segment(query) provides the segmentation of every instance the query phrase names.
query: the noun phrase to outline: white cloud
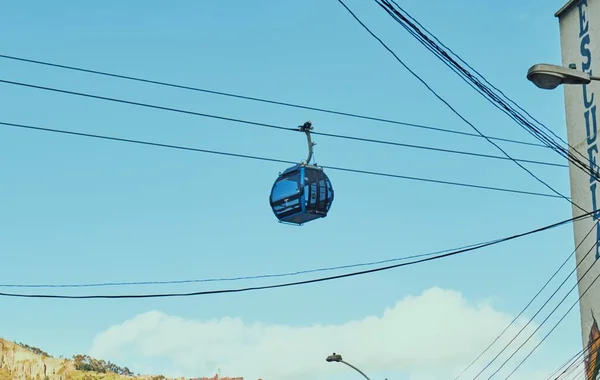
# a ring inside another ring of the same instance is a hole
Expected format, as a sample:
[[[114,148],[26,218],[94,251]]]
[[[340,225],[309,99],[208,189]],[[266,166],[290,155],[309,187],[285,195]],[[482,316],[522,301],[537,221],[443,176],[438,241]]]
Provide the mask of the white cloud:
[[[450,374],[457,374],[493,340],[514,317],[494,310],[489,303],[470,304],[457,292],[433,287],[418,296],[408,296],[378,316],[371,316],[337,325],[316,325],[300,327],[282,325],[246,324],[241,319],[228,317],[208,321],[189,320],[155,311],[142,314],[102,332],[94,340],[90,355],[120,363],[135,363],[134,371],[144,373],[160,373],[170,376],[206,376],[214,374],[217,368],[221,368],[223,376],[244,376],[245,380],[263,379],[267,380],[282,379],[290,380],[331,378],[336,373],[348,374],[351,369],[341,365],[325,362],[324,358],[333,352],[343,353],[344,357],[368,373],[405,373],[411,380],[448,379]],[[527,320],[520,320],[509,329],[506,335],[489,351],[492,356],[519,331]],[[536,327],[532,322],[511,347],[516,348]],[[539,340],[534,336],[514,359],[521,359]],[[464,374],[471,377],[483,367],[479,366]],[[496,364],[503,362],[512,351],[508,349]],[[515,380],[526,377],[522,375],[510,377]],[[511,370],[514,366],[509,365],[505,368]]]

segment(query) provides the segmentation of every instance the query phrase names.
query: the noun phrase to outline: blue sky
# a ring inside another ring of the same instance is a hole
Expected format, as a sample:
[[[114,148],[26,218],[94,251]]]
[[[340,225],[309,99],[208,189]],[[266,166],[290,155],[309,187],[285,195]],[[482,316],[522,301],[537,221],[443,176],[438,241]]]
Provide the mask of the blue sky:
[[[15,129],[0,128],[0,170],[2,174],[0,226],[1,283],[71,283],[192,279],[273,273],[380,260],[443,249],[506,236],[569,218],[572,212],[567,201],[329,171],[337,197],[327,218],[298,228],[277,224],[268,204],[269,190],[283,165]],[[337,1],[308,1],[300,3],[268,1],[237,2],[145,1],[86,3],[67,1],[60,7],[46,3],[4,2],[0,20],[0,53],[242,94],[470,132],[474,132],[437,100],[356,23]],[[229,316],[263,324],[295,326],[339,324],[379,314],[403,298],[436,287],[458,291],[471,303],[489,299],[495,309],[515,316],[573,249],[572,228],[568,226],[462,256],[361,277],[299,287],[251,293],[176,299],[76,301],[2,298],[1,336],[41,347],[57,356],[89,351],[96,334],[152,309],[190,320],[210,320]],[[564,1],[438,2],[403,1],[401,5],[453,50],[558,135],[566,137],[562,91],[543,92],[525,79],[526,69],[537,62],[560,63],[558,23],[553,14]],[[303,135],[1,84],[1,121],[299,161],[306,156]],[[0,59],[0,78],[293,127],[311,119],[317,131],[500,155],[498,151],[484,140],[156,86]],[[511,162],[316,137],[316,159],[319,164],[542,192],[548,191]],[[478,95],[401,28],[373,2],[347,1],[348,6],[427,82],[486,135],[534,142],[531,136]],[[575,309],[530,361],[560,363],[580,349],[579,313]],[[188,291],[271,283],[279,279],[240,282],[73,290],[63,292],[99,293]],[[568,169],[527,165],[534,172],[564,194],[568,194]],[[501,143],[515,157],[560,162],[561,158],[546,149]],[[433,308],[439,323],[444,323],[444,310]]]

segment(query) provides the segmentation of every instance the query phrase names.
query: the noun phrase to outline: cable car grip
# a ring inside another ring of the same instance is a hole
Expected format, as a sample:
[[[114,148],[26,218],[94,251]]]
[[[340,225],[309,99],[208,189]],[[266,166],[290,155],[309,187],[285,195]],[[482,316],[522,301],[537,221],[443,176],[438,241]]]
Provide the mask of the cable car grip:
[[[313,146],[317,144],[316,143],[312,141],[310,131],[314,129],[311,122],[307,121],[302,125],[298,127],[300,131],[305,133],[307,137],[308,147],[308,156],[306,160],[302,164],[304,165],[309,164],[313,156]]]

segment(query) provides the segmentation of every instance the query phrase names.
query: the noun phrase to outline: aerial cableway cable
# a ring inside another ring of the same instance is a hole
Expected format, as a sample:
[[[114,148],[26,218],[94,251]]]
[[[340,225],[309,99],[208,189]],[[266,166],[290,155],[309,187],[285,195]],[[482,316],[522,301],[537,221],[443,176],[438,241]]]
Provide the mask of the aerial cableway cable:
[[[420,24],[393,0],[392,1],[394,5],[387,0],[375,0],[376,3],[386,11],[389,15],[409,32],[415,38],[448,66],[473,88],[481,94],[497,108],[505,113],[532,135],[549,147],[571,162],[580,169],[597,177],[598,173],[594,172],[589,164],[572,154],[569,150],[553,140],[552,137],[542,131],[530,122],[527,118],[501,99],[500,95],[495,94],[491,89],[487,87],[466,69],[457,62],[445,51],[420,30],[416,23],[424,30],[432,36],[435,40],[439,42],[437,38]],[[513,103],[535,122],[556,137],[580,157],[585,160],[588,160],[583,154],[575,149],[543,124],[533,117],[495,87],[491,84],[489,85],[507,99],[509,103]],[[455,55],[457,59],[465,63],[464,61],[444,45],[439,43]],[[490,83],[483,76],[474,70],[486,83]],[[406,17],[398,9],[405,13]],[[473,70],[467,63],[466,65]],[[407,20],[408,16],[411,20]]]
[[[279,163],[296,164],[294,161],[242,154],[189,147],[178,145],[167,144],[138,140],[114,137],[103,135],[40,127],[18,123],[2,122],[0,124],[1,126],[47,132],[69,135],[107,140],[151,146],[198,152],[253,160]],[[472,188],[536,196],[552,198],[561,198],[557,195],[512,189],[480,185],[448,181],[426,178],[409,176],[341,167],[335,166],[326,166],[321,166],[326,169],[344,172],[408,180]]]
[[[13,56],[0,54],[0,58],[24,62],[82,72],[98,75],[123,79],[145,83],[211,94],[241,99],[276,105],[313,111],[379,122],[404,126],[429,130],[433,131],[472,137],[482,138],[482,136],[474,133],[459,131],[413,123],[347,112],[285,102],[218,91],[185,85],[118,74],[72,66]],[[548,148],[548,146],[537,143],[497,137],[487,137],[493,140],[538,147]]]
[[[213,290],[183,293],[163,293],[141,294],[94,295],[74,295],[52,294],[33,294],[0,292],[0,297],[33,298],[37,299],[41,298],[56,299],[131,299],[154,298],[187,297],[204,295],[236,293],[290,287],[330,281],[339,279],[359,276],[374,273],[386,271],[393,269],[441,259],[499,244],[531,235],[567,224],[589,217],[593,213],[589,213],[568,219],[539,228],[522,233],[499,239],[467,248],[452,251],[444,254],[422,258],[418,260],[355,272],[326,277],[316,278],[308,280],[275,284],[271,285],[257,286],[241,288]]]
[[[457,380],[479,360],[508,330],[532,304],[537,298],[572,258],[580,247],[591,233],[592,233],[598,224],[596,222],[589,231],[570,254],[565,259],[562,263],[552,275],[544,284],[526,305],[512,320],[504,329],[461,373],[459,373],[453,380]],[[526,325],[522,327],[515,337],[510,341],[504,349],[510,345],[535,317],[540,313],[543,308],[558,291],[566,281],[565,279],[558,288],[540,309],[535,314]],[[567,275],[567,279],[572,275],[576,268]],[[495,357],[497,357],[505,350],[503,350]]]
[[[507,157],[522,169],[544,186],[582,211],[586,212],[586,210],[580,206],[576,204],[566,196],[556,190],[546,182],[540,178],[513,158],[503,149],[497,144],[482,133],[479,130],[451,105],[434,90],[433,90],[429,84],[409,67],[403,60],[399,58],[397,54],[390,48],[361,21],[351,9],[345,4],[343,0],[337,0],[362,27],[375,39],[390,53],[395,57],[397,61],[419,81],[438,99],[448,107],[451,111],[483,137],[491,144],[499,150]]]
[[[101,96],[87,93],[66,90],[62,89],[0,79],[0,83],[10,84],[14,85],[77,96],[137,106],[142,107],[203,117],[244,124],[261,127],[298,133],[298,128],[286,127],[267,123],[251,121],[242,119],[223,116],[169,107],[117,98]],[[440,152],[445,153],[503,160],[513,160],[506,157],[492,155],[472,152],[468,152],[435,147],[395,142],[329,133],[319,132],[312,132],[310,134],[328,137],[370,143],[387,145]],[[567,168],[569,165],[533,160],[515,159],[520,162],[541,165],[561,167]]]

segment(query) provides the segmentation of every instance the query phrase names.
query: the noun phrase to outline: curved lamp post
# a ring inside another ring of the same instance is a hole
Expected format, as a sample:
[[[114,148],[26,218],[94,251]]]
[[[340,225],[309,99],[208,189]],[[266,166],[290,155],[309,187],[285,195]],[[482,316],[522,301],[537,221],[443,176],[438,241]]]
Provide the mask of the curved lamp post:
[[[538,87],[542,89],[552,90],[562,84],[570,84],[581,85],[588,84],[592,81],[600,81],[600,77],[590,75],[582,71],[577,70],[573,67],[566,67],[548,64],[537,64],[528,69],[527,78]]]
[[[352,368],[358,372],[368,380],[370,380],[369,377],[360,370],[354,366],[349,363],[345,362],[340,354],[333,353],[333,355],[329,355],[326,359],[327,362],[340,362]]]

